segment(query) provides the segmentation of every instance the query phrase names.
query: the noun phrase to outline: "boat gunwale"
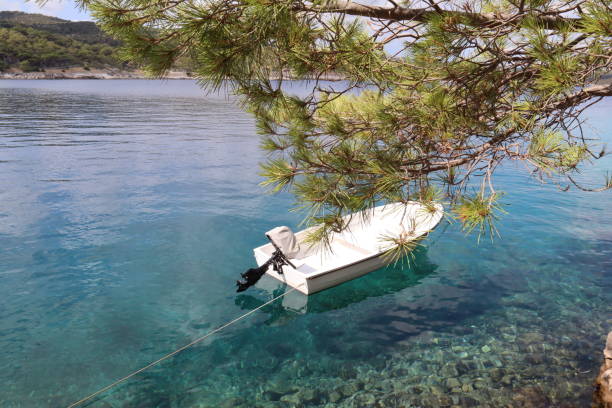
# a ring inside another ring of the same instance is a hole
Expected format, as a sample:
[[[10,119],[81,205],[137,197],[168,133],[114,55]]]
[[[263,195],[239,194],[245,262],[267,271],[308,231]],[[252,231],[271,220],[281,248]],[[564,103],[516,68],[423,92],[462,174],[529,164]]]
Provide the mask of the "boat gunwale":
[[[329,270],[325,270],[305,277],[306,280],[312,280],[325,275],[338,271],[369,260],[383,256],[385,252],[378,252],[372,255],[358,260],[354,262],[337,267]],[[300,271],[295,270],[298,272]]]
[[[332,269],[320,271],[307,275],[297,269],[291,268],[291,270],[301,275],[298,279],[303,279],[307,282],[318,278],[350,267],[382,256],[391,248],[390,248],[376,252],[371,255],[366,256],[362,258],[359,258],[353,262],[341,265]],[[428,236],[431,231],[436,228],[443,218],[444,210],[443,206],[438,203],[437,207],[436,215],[439,215],[438,220],[426,231],[421,234],[414,237],[414,239]],[[254,252],[258,250],[264,255],[268,255],[262,249],[267,246],[272,246],[270,242],[253,249]],[[307,230],[301,230],[296,233],[296,235],[305,231]],[[415,203],[422,205],[416,201]]]

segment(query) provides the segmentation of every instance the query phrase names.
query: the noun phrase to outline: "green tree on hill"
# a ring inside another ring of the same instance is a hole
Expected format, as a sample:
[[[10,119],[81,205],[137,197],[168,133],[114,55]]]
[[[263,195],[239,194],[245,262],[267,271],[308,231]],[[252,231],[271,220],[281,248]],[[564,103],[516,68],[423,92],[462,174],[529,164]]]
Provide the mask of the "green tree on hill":
[[[415,3],[398,1],[356,2],[340,0],[209,0],[205,1],[81,0],[104,29],[122,41],[129,56],[148,68],[153,75],[163,76],[179,57],[190,56],[196,63],[194,71],[206,89],[217,89],[229,79],[255,118],[270,160],[262,166],[268,183],[278,189],[290,189],[308,212],[308,222],[320,225],[314,239],[325,239],[329,232],[343,229],[342,216],[388,200],[421,200],[427,202],[449,197],[453,209],[467,230],[492,231],[492,223],[500,209],[493,175],[503,162],[521,161],[541,178],[556,181],[562,189],[574,185],[581,165],[604,155],[582,134],[581,115],[585,108],[612,94],[612,85],[596,85],[596,80],[612,69],[612,11],[609,0],[426,0]],[[299,97],[284,93],[281,82],[288,77],[312,79],[312,93]],[[346,85],[318,81],[331,71],[346,79]],[[606,178],[602,188],[612,188],[612,180]],[[480,186],[474,194],[471,189],[475,181]],[[406,243],[397,236],[401,248]]]
[[[77,23],[40,15],[15,12],[0,12],[0,71],[6,70],[10,68],[19,68],[27,72],[41,70],[45,68],[80,66],[87,64],[98,68],[113,67],[121,67],[123,63],[119,56],[117,46],[119,42],[106,35],[92,22],[81,22]]]

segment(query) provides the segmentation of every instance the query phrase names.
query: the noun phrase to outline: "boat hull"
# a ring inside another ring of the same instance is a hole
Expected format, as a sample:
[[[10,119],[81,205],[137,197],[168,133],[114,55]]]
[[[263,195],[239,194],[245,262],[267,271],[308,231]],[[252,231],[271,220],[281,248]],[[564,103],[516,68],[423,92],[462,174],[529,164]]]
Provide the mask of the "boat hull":
[[[438,204],[435,212],[425,211],[422,205],[415,202],[408,205],[391,204],[373,208],[371,218],[355,216],[345,231],[332,236],[330,240],[330,250],[319,248],[291,261],[294,267],[287,265],[283,266],[283,273],[279,273],[270,266],[266,272],[267,275],[296,289],[303,294],[310,295],[362,276],[389,264],[390,258],[383,255],[391,248],[380,237],[391,236],[394,227],[402,227],[394,230],[396,234],[408,231],[412,239],[419,239],[429,233],[442,220],[443,208]],[[275,249],[270,243],[254,249],[254,254],[259,266],[267,262]],[[303,242],[309,230],[302,230],[295,235],[298,242]]]
[[[360,261],[360,262],[318,275],[306,280],[307,291],[302,293],[309,294],[315,293],[325,289],[333,287],[345,282],[355,279],[380,268],[388,264],[382,255],[377,255],[368,259]]]
[[[335,269],[310,277],[301,276],[302,273],[288,266],[283,267],[284,274],[277,273],[270,266],[265,273],[277,280],[295,288],[304,294],[309,295],[338,285],[343,283],[360,277],[375,270],[379,269],[389,263],[380,253],[367,259]],[[267,260],[256,256],[259,265],[263,264]]]

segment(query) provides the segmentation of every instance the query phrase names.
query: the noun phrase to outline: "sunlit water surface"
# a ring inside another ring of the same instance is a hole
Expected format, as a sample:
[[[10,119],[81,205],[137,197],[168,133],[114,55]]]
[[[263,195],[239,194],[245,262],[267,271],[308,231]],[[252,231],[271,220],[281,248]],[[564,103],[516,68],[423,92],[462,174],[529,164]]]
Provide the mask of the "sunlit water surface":
[[[268,196],[259,186],[258,163],[262,158],[252,118],[226,96],[205,96],[192,81],[1,81],[0,96],[0,407],[63,407],[204,334],[215,327],[260,305],[284,290],[265,278],[260,287],[236,295],[234,283],[239,273],[254,265],[251,249],[265,241],[263,231],[284,224],[296,228],[301,216],[288,211],[294,203],[289,195]],[[105,393],[91,403],[91,407],[273,407],[301,406],[354,407],[535,406],[588,407],[606,333],[612,328],[612,193],[560,192],[554,185],[541,186],[522,167],[508,166],[497,177],[498,188],[506,192],[509,213],[499,224],[501,236],[494,244],[464,237],[457,224],[441,224],[417,254],[414,267],[390,267],[308,298],[276,302],[221,333]],[[612,104],[609,100],[590,109],[588,134],[612,142]],[[606,159],[582,176],[589,186],[601,181],[612,160]]]

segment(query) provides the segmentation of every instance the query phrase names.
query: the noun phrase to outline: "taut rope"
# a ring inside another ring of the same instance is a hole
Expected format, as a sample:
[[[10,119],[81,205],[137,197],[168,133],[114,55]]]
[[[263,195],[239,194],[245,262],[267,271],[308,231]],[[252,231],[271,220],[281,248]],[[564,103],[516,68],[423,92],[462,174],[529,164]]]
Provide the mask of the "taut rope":
[[[256,308],[207,333],[203,336],[198,338],[190,343],[166,355],[120,379],[97,391],[68,406],[68,408],[72,408],[77,406],[108,390],[138,374],[163,361],[200,342],[212,335],[219,332],[224,329],[254,313],[260,309],[268,305],[290,293],[296,290],[302,284],[288,290],[281,295],[277,296]]]

